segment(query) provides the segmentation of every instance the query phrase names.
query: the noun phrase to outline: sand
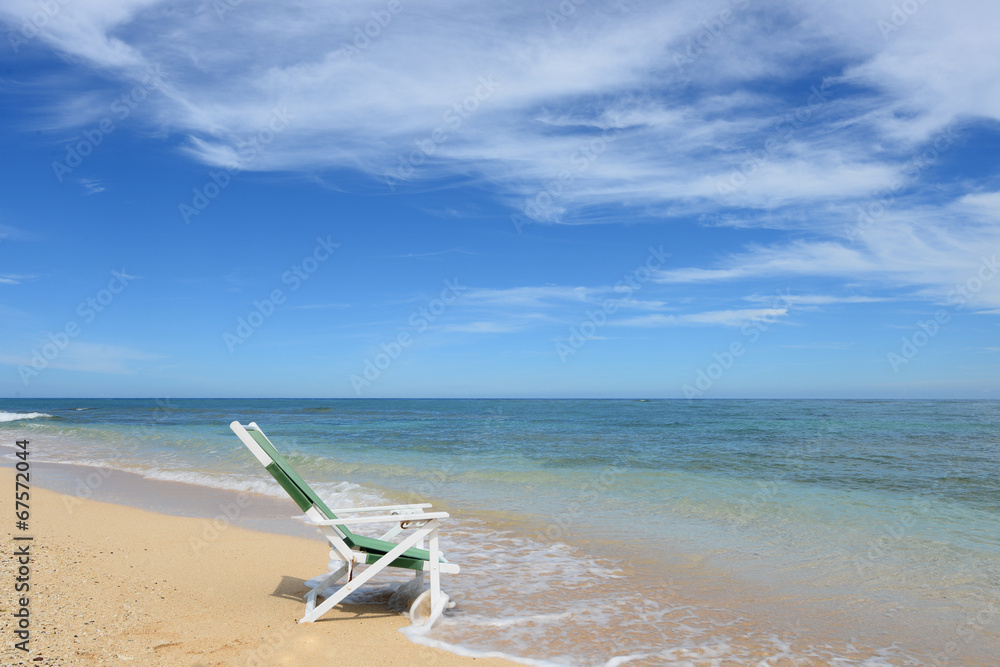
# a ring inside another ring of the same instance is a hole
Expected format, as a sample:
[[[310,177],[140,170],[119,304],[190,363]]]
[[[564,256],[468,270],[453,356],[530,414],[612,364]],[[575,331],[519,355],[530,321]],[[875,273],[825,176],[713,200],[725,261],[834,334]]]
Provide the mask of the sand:
[[[501,659],[464,657],[411,643],[399,631],[409,620],[380,606],[339,605],[316,623],[301,625],[303,581],[323,571],[328,551],[321,540],[252,531],[228,525],[206,540],[205,519],[164,515],[123,505],[79,499],[32,486],[29,531],[15,529],[13,471],[6,466],[0,479],[0,516],[4,517],[0,605],[2,611],[0,661],[3,665],[294,665],[317,664],[360,665],[513,665]],[[19,594],[14,591],[19,566],[14,551],[30,544],[29,653],[14,648]],[[15,542],[14,537],[32,536],[33,540]]]

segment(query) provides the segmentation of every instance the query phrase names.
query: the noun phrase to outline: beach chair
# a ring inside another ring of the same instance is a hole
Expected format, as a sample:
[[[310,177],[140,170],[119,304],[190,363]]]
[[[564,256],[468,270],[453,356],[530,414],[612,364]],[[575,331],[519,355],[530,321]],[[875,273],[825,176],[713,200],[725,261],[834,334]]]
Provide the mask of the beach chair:
[[[304,597],[307,611],[299,623],[314,622],[330,609],[387,567],[415,570],[415,578],[399,589],[416,598],[410,606],[411,624],[429,628],[452,603],[440,587],[440,575],[458,573],[459,566],[447,561],[439,551],[439,520],[450,516],[444,512],[425,512],[431,505],[427,503],[359,508],[338,508],[331,510],[287,462],[254,422],[245,426],[234,420],[229,426],[305,514],[308,522],[318,527],[332,547],[327,574]],[[379,538],[358,535],[350,530],[349,526],[378,523],[396,524]],[[346,575],[348,580],[334,592],[327,596],[326,591]],[[406,531],[413,530],[399,542],[389,541]],[[424,572],[429,572],[429,588],[424,590]],[[316,602],[320,595],[327,598],[320,604]],[[367,566],[360,574],[357,566]]]

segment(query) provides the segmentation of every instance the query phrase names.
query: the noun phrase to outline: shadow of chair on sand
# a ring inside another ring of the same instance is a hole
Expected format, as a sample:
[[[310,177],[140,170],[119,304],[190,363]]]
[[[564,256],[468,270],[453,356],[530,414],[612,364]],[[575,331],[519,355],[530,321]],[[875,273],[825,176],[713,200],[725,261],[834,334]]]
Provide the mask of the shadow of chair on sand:
[[[331,622],[349,620],[360,617],[400,616],[397,612],[388,609],[385,605],[377,604],[341,604],[336,608],[349,616],[339,617],[330,617],[318,619],[318,622]],[[278,598],[292,600],[301,603],[304,595],[310,590],[305,584],[306,580],[299,577],[295,577],[284,575],[271,595]]]

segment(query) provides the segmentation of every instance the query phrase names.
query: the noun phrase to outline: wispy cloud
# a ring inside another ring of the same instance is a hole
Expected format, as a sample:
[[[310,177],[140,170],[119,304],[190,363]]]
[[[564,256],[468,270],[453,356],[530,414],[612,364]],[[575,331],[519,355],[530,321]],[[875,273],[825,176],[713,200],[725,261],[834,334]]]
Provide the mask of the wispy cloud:
[[[699,326],[717,326],[738,327],[754,320],[764,320],[773,321],[788,314],[788,308],[761,308],[759,309],[734,309],[699,312],[678,315],[654,314],[610,321],[609,324],[621,326],[640,327]]]
[[[783,302],[795,307],[841,304],[875,303],[886,301],[886,298],[865,296],[849,295],[842,296],[810,294],[798,294],[788,293],[781,296]],[[755,295],[744,297],[744,300],[754,303],[773,303],[776,298],[772,295]]]
[[[78,180],[82,186],[86,189],[86,195],[92,195],[105,191],[106,187],[102,184],[100,180],[92,178],[82,178]]]
[[[476,255],[477,253],[455,248],[446,250],[417,253],[410,253],[398,255],[388,255],[387,258],[400,259],[442,260],[445,256],[453,254]]]
[[[38,234],[7,224],[0,224],[0,242],[17,241],[38,241],[42,239]]]
[[[28,280],[31,280],[37,277],[36,275],[26,274],[21,275],[19,274],[0,274],[0,284],[16,285]]]
[[[463,324],[449,324],[441,326],[440,331],[447,333],[511,333],[521,331],[527,328],[527,322],[505,322],[476,321]]]
[[[555,303],[570,302],[584,303],[597,292],[604,291],[604,288],[590,288],[582,286],[551,286],[529,286],[497,289],[485,288],[471,289],[463,296],[463,300],[469,303],[480,305],[496,305],[526,307],[541,307]]]
[[[350,304],[340,303],[329,303],[327,304],[312,304],[296,305],[291,307],[292,309],[313,310],[338,309],[346,309],[351,307]]]

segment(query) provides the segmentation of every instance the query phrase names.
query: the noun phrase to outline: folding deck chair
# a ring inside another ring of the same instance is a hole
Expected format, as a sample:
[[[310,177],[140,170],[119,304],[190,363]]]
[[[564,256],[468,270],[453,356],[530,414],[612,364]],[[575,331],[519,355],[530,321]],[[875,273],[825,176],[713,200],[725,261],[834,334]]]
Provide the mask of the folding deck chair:
[[[423,512],[432,505],[427,503],[359,508],[339,508],[331,510],[288,463],[254,422],[244,426],[234,420],[229,426],[305,514],[308,522],[318,527],[332,547],[327,575],[305,596],[306,612],[300,623],[313,622],[386,567],[402,568],[416,571],[414,580],[404,585],[412,591],[421,591],[410,607],[411,624],[430,627],[449,605],[449,598],[440,588],[440,573],[459,573],[459,566],[448,562],[440,553],[438,541],[439,520],[450,516],[444,512]],[[347,527],[371,523],[396,523],[394,527],[378,539],[355,534]],[[348,581],[317,606],[317,597],[324,596],[327,589],[347,574]],[[415,529],[399,543],[388,541],[408,529]],[[425,571],[430,573],[429,589],[423,590]],[[367,565],[366,569],[358,575],[357,565]]]

